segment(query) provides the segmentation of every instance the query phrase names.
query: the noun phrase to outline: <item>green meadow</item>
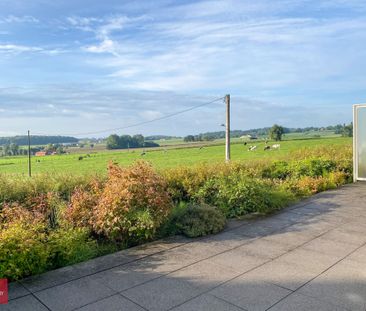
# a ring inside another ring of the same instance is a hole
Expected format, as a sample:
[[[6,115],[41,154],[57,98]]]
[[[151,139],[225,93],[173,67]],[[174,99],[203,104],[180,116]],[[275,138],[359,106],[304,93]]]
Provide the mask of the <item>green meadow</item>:
[[[110,161],[123,166],[128,165],[139,159],[144,159],[152,163],[154,167],[159,169],[168,168],[184,165],[192,165],[200,163],[211,163],[224,161],[225,147],[222,140],[215,145],[200,146],[196,145],[188,146],[178,146],[164,147],[153,149],[146,149],[144,155],[142,155],[143,150],[139,149],[131,150],[116,150],[112,151],[102,150],[87,154],[81,150],[80,153],[76,153],[41,157],[32,157],[32,173],[60,173],[87,174],[102,173],[106,172],[107,166]],[[250,141],[245,144],[234,139],[231,149],[231,156],[233,161],[245,161],[255,159],[272,159],[287,157],[291,157],[291,152],[298,152],[304,149],[310,149],[322,146],[335,146],[340,148],[351,146],[352,142],[352,138],[336,137],[331,137],[300,139],[293,137],[293,139],[279,142],[281,146],[279,150],[264,150],[265,145],[264,141]],[[14,157],[6,157],[0,158],[0,173],[27,175],[28,164],[28,160],[26,156],[18,156]],[[256,151],[248,151],[248,145],[257,145]],[[268,144],[272,146],[276,142],[269,142]]]

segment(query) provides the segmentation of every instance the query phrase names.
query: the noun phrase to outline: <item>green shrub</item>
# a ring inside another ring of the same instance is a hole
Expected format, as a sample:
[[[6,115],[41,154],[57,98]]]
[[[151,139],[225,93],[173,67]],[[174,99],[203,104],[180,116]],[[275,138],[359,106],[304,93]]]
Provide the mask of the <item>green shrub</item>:
[[[43,226],[39,225],[31,226],[26,227],[19,223],[14,223],[6,229],[2,229],[0,233],[0,278],[7,278],[11,280],[16,280],[27,276],[41,273],[47,270],[48,266],[48,251],[45,246],[46,240],[46,235]]]
[[[291,193],[287,193],[269,182],[249,177],[242,174],[237,174],[224,177],[209,180],[200,190],[197,194],[196,198],[202,202],[219,207],[227,217],[238,217],[252,213],[256,213],[265,214],[281,208],[287,205],[294,200],[294,197]]]
[[[89,238],[89,230],[84,228],[71,228],[59,228],[51,232],[48,237],[47,246],[49,249],[50,256],[49,261],[52,268],[57,268],[73,264],[93,258],[98,254],[97,245],[96,241]]]
[[[47,238],[46,232],[47,227],[42,218],[25,209],[18,205],[6,205],[2,211],[0,217],[0,278],[7,278],[11,280],[15,280],[29,275],[41,273],[47,269],[48,265],[48,251],[45,245]]]
[[[187,206],[181,205],[176,211],[170,221],[170,225],[175,229],[171,230],[175,233],[181,233],[189,237],[195,237],[204,236],[210,234],[214,234],[219,232],[223,230],[226,224],[226,219],[224,215],[216,208],[211,206],[205,205],[189,205]]]
[[[262,171],[262,177],[264,178],[281,179],[285,179],[292,175],[292,171],[287,161],[277,161],[268,166],[263,168]]]

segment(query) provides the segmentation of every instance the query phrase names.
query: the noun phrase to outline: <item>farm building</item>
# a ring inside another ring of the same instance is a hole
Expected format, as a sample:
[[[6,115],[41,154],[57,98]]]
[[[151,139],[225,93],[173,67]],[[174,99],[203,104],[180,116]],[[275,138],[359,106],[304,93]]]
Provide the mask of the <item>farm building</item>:
[[[41,157],[46,156],[52,154],[50,152],[46,151],[39,151],[35,153],[36,158],[37,157]]]

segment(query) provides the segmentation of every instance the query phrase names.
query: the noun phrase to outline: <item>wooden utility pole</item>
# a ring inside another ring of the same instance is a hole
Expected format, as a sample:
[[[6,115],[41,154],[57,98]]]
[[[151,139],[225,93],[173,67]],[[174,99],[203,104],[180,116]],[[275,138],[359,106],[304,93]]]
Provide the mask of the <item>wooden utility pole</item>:
[[[226,145],[225,156],[226,162],[229,162],[230,160],[230,96],[229,94],[225,96],[226,110]]]
[[[30,132],[28,129],[28,174],[30,178],[31,176],[31,154],[30,139]]]

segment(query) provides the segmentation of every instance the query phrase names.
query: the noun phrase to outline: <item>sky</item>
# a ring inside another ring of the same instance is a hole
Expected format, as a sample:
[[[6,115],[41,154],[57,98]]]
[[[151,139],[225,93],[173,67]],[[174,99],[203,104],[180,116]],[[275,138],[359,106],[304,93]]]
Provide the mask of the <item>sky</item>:
[[[352,118],[352,105],[366,101],[366,0],[267,0],[187,1],[157,0],[153,1],[85,0],[0,0],[0,136],[25,134],[28,129],[35,134],[87,136],[101,137],[113,133],[150,135],[154,134],[183,135],[222,130],[220,126],[225,120],[225,105],[222,100],[174,117],[122,130],[112,130],[159,118],[231,94],[232,129],[244,129],[264,127],[277,123],[287,127],[324,126],[350,122]]]

